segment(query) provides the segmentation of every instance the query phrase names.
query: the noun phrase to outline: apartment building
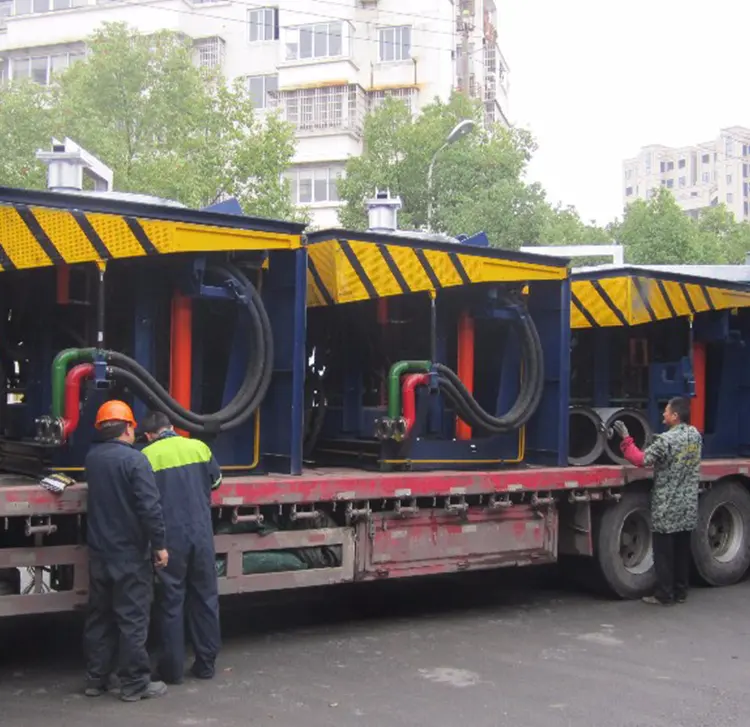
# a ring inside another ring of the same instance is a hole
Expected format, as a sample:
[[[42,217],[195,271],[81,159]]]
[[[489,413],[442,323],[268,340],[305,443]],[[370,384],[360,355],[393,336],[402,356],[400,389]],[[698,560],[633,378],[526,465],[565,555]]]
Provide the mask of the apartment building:
[[[270,0],[266,3],[237,0],[0,0],[0,80],[29,78],[47,85],[53,75],[85,56],[85,38],[104,22],[124,22],[146,33],[168,28],[193,40],[197,65],[220,67],[229,79],[244,78],[258,110],[280,108],[282,115],[295,126],[298,143],[294,163],[289,175],[294,203],[310,209],[315,227],[336,226],[339,203],[337,184],[349,156],[361,154],[363,117],[390,95],[404,100],[414,112],[437,97],[446,98],[460,83],[461,23],[469,25],[470,92],[484,102],[487,119],[507,123],[507,66],[497,41],[497,11],[493,0],[413,0],[408,4],[395,0]]]
[[[721,130],[715,140],[691,146],[676,148],[659,145],[651,145],[642,148],[638,156],[623,162],[623,198],[625,206],[636,199],[650,199],[661,185],[672,191],[679,205],[691,216],[698,216],[703,209],[723,203],[734,215],[736,220],[750,220],[750,128],[735,126]]]

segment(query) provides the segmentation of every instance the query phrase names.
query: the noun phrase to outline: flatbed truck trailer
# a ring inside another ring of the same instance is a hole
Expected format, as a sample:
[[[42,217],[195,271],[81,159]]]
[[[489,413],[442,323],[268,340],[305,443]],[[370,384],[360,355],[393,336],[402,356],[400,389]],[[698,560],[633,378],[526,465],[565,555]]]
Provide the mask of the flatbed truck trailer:
[[[258,592],[553,563],[565,556],[572,577],[595,571],[612,594],[629,599],[648,593],[654,586],[648,510],[649,470],[616,466],[593,466],[576,468],[531,468],[499,471],[370,473],[340,469],[307,470],[298,476],[228,477],[212,497],[216,519],[238,525],[260,523],[277,515],[285,527],[269,533],[239,532],[215,535],[216,556],[226,560],[219,579],[221,595]],[[0,617],[83,609],[88,596],[87,553],[83,540],[86,506],[86,484],[76,484],[57,495],[23,479],[6,476],[0,485],[0,528],[22,530],[34,541],[34,546],[0,549],[0,569],[32,569],[26,592],[0,596]],[[699,525],[693,536],[693,558],[697,576],[706,584],[720,586],[737,582],[747,570],[750,559],[748,536],[750,521],[750,458],[703,462]],[[330,562],[302,570],[244,574],[243,555],[253,552],[284,552],[327,548],[336,554]]]

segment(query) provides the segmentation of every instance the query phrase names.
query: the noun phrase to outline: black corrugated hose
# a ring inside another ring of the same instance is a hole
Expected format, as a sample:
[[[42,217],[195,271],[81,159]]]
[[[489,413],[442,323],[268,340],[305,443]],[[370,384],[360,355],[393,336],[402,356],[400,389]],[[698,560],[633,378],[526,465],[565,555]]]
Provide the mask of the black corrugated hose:
[[[237,285],[248,315],[247,327],[251,353],[243,382],[234,398],[223,409],[211,414],[201,414],[188,410],[178,403],[145,368],[136,361],[122,353],[111,351],[104,351],[108,374],[115,380],[127,385],[137,395],[156,409],[166,414],[175,426],[197,435],[209,435],[235,428],[246,422],[261,404],[270,384],[273,366],[273,338],[271,324],[259,294],[245,274],[237,267],[229,263],[208,265],[207,271],[220,275]]]
[[[538,407],[542,397],[544,381],[544,363],[542,347],[538,332],[531,317],[525,308],[521,308],[518,322],[521,334],[521,357],[523,377],[519,394],[515,402],[507,413],[498,417],[492,415],[481,407],[454,372],[442,364],[436,363],[433,368],[438,375],[438,387],[454,407],[460,418],[473,427],[492,433],[503,433],[517,430],[527,423]]]

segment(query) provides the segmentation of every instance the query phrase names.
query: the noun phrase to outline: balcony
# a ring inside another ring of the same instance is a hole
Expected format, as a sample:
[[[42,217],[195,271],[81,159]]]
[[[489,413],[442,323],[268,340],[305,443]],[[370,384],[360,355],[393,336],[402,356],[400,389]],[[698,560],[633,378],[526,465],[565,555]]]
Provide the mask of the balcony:
[[[293,89],[283,89],[278,94],[278,101],[283,111],[284,118],[295,127],[298,135],[320,135],[342,133],[347,133],[359,138],[362,132],[362,125],[367,109],[366,97],[362,88],[354,84],[336,86]]]
[[[225,57],[225,48],[226,44],[223,38],[217,36],[195,39],[193,43],[194,49],[194,60],[197,66],[201,68],[221,69],[224,65]]]

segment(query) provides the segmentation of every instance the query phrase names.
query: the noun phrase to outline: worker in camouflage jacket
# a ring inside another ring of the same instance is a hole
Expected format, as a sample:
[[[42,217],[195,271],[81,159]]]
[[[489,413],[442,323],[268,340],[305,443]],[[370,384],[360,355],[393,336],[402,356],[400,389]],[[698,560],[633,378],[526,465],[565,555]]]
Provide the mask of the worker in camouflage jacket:
[[[624,457],[634,466],[654,467],[654,483],[651,494],[651,515],[654,564],[657,577],[656,593],[643,599],[649,604],[666,605],[684,602],[687,596],[690,562],[691,533],[697,525],[702,438],[697,429],[689,424],[690,404],[686,398],[673,398],[666,407],[662,419],[668,431],[657,436],[651,445],[642,451],[637,447],[623,422],[617,421],[613,428],[622,439],[620,447]]]

